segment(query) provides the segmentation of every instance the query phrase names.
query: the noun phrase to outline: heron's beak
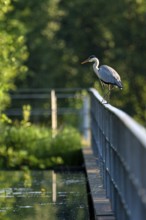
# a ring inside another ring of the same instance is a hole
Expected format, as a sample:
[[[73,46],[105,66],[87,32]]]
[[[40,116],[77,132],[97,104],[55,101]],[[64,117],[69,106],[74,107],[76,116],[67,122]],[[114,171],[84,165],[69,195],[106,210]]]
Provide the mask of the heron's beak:
[[[89,59],[87,59],[83,61],[82,60],[81,64],[85,64],[85,63],[89,62]]]

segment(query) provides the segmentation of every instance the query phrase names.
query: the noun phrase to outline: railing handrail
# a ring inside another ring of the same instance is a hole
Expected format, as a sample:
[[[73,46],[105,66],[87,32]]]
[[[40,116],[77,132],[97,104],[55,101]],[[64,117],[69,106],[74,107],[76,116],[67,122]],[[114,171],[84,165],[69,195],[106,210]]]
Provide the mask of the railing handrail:
[[[146,147],[146,129],[132,118],[129,115],[123,111],[113,106],[108,103],[104,104],[103,104],[105,108],[109,110],[109,111],[113,113],[128,127],[131,131],[139,140],[142,144],[142,145]],[[103,101],[103,97],[99,94],[97,90],[93,88],[90,89],[90,90],[98,100],[98,101],[102,103]]]
[[[145,170],[146,164],[146,130],[126,113],[114,107],[109,104],[104,104],[103,99],[98,92],[94,89],[90,89],[91,103],[91,140],[92,146],[94,153],[95,158],[97,158],[97,162],[100,166],[101,174],[106,191],[108,197],[110,198],[113,210],[115,212],[117,220],[145,220],[146,212],[146,174]]]

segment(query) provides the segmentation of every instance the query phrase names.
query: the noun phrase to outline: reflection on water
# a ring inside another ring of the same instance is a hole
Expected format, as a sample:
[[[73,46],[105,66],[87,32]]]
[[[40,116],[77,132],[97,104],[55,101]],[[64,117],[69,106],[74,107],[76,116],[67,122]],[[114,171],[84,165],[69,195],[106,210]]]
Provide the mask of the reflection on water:
[[[23,220],[23,219],[32,220],[84,220],[89,219],[86,186],[86,182],[85,178],[84,173],[80,172],[59,172],[55,173],[52,171],[0,171],[0,220],[14,220],[18,219]]]

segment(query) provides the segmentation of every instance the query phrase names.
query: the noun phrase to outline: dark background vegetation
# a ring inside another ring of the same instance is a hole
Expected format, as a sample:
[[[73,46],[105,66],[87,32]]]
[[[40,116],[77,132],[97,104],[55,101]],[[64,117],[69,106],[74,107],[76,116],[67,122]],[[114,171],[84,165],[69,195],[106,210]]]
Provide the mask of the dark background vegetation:
[[[14,88],[14,84],[19,88],[30,88],[83,87],[89,87],[94,86],[98,88],[97,80],[90,65],[85,66],[81,66],[80,62],[91,54],[95,54],[100,59],[100,63],[109,65],[115,68],[121,76],[125,88],[122,92],[117,90],[114,92],[111,103],[124,110],[139,121],[144,124],[145,119],[146,97],[146,88],[145,84],[146,78],[146,42],[145,38],[146,16],[146,2],[143,0],[111,0],[107,1],[99,0],[95,1],[79,0],[69,1],[55,0],[41,0],[43,1],[29,0],[22,1],[14,0],[2,0],[0,3],[1,10],[0,15],[0,37],[1,41],[0,60],[0,94],[1,110],[5,107],[8,102],[8,96],[5,96],[9,90]]]
[[[6,109],[10,103],[9,91],[17,89],[50,88],[71,88],[78,87],[85,88],[94,87],[101,90],[98,80],[92,69],[92,65],[86,65],[82,66],[81,62],[90,55],[93,54],[99,58],[101,64],[106,64],[111,66],[116,69],[121,76],[124,86],[122,91],[115,89],[112,94],[111,103],[112,104],[124,110],[142,124],[145,125],[146,99],[146,88],[145,84],[146,80],[146,28],[146,0],[110,0],[106,1],[100,0],[93,1],[81,0],[70,0],[66,1],[60,0],[27,0],[23,1],[15,0],[1,0],[0,5],[0,100],[1,131],[7,129],[7,125],[3,129],[3,122],[10,121],[1,113]],[[10,149],[16,148],[17,140],[15,143],[15,148],[12,141],[5,143],[7,139],[0,141],[6,151],[12,153]],[[18,133],[16,130],[12,138]],[[13,128],[12,125],[8,125]]]

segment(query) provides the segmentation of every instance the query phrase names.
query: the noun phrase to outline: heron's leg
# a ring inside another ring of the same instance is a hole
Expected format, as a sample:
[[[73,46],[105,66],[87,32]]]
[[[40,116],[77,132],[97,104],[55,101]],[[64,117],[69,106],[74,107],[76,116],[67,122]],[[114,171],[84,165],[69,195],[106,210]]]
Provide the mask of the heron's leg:
[[[109,84],[108,87],[108,100],[109,102],[110,98],[112,86]]]
[[[105,100],[106,94],[104,93],[102,101],[103,104],[106,104],[108,102],[106,101]],[[100,83],[103,91],[105,90],[105,85],[100,79]]]
[[[108,102],[110,99],[111,91],[114,87],[114,85],[109,84],[108,87],[108,95],[107,93],[108,97]]]
[[[108,91],[104,94],[103,99],[107,99],[107,102],[105,103],[108,103],[110,99],[111,90],[115,87],[114,86],[110,84],[108,84]]]
[[[110,99],[111,91],[114,87],[114,85],[109,84],[108,87],[108,102]]]
[[[104,93],[102,101],[103,104],[107,104],[109,102],[106,100],[104,100],[108,98],[107,97],[109,94],[109,89],[108,92]]]
[[[104,84],[100,79],[100,83],[103,90],[104,90],[105,86],[104,88]]]

